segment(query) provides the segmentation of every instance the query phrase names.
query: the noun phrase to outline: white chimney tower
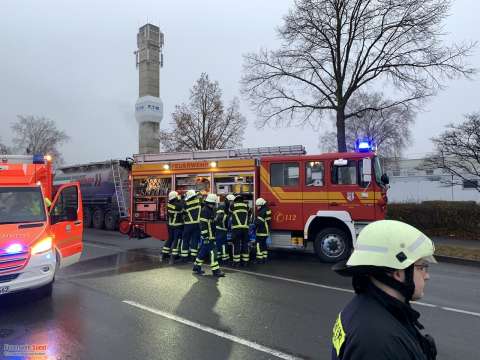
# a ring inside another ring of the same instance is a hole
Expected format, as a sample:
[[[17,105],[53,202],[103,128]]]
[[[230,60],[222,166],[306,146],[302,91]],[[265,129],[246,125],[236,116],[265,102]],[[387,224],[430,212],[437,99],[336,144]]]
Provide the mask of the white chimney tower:
[[[163,65],[163,56],[162,51],[164,44],[164,35],[157,26],[150,24],[146,24],[140,28],[137,37],[136,65],[139,70],[139,97],[135,106],[135,116],[139,126],[139,154],[155,153],[159,153],[160,149],[159,144],[159,129],[160,123],[163,117],[163,103],[160,97],[160,69]]]

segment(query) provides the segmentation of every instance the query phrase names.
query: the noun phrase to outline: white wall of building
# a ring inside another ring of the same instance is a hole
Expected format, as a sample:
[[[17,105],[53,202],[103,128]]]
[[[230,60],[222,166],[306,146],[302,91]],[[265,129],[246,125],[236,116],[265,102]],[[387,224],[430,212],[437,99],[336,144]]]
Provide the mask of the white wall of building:
[[[455,201],[473,201],[480,202],[480,193],[474,189],[464,189],[463,186],[457,185],[452,186],[443,184],[441,181],[434,181],[440,177],[436,176],[432,179],[427,176],[390,176],[390,188],[388,192],[388,198],[390,203],[414,202],[417,203],[424,201],[436,200]],[[442,177],[446,180],[449,176]]]

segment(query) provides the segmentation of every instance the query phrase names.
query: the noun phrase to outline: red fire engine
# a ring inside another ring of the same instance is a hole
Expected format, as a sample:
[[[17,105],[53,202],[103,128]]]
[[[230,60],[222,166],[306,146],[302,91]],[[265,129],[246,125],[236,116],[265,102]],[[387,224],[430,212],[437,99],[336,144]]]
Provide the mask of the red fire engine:
[[[173,189],[181,193],[189,189],[199,190],[203,193],[214,192],[222,199],[229,193],[241,193],[254,211],[255,200],[259,197],[266,199],[272,211],[272,248],[293,249],[314,252],[325,262],[335,262],[348,256],[360,230],[370,222],[385,218],[387,197],[388,178],[383,174],[379,158],[367,145],[360,143],[357,152],[333,153],[306,155],[302,145],[228,150],[217,150],[135,155],[131,176],[131,208],[130,221],[121,225],[121,232],[133,231],[163,240],[167,239],[166,216],[167,193]]]
[[[54,192],[51,158],[43,155],[27,156],[0,155],[0,295],[21,290],[34,289],[40,290],[44,295],[50,295],[56,271],[60,268],[77,262],[81,256],[83,231],[82,221],[83,217],[81,195],[78,182],[64,184]]]

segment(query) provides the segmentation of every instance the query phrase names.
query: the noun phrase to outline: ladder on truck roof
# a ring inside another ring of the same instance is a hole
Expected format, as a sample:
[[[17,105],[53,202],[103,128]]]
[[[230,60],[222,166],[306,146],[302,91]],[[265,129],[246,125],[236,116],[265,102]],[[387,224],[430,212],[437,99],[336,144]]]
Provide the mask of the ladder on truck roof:
[[[208,160],[238,158],[253,158],[263,156],[299,155],[307,154],[303,145],[292,145],[288,146],[262,147],[253,148],[237,149],[202,150],[182,152],[166,152],[155,154],[140,154],[134,155],[135,163],[143,163],[169,161],[177,161]]]
[[[126,198],[125,193],[125,189],[121,175],[120,170],[120,160],[113,160],[111,163],[116,198],[120,218],[124,218],[129,216],[125,198]]]
[[[33,164],[34,162],[39,163],[43,163],[45,159],[43,155],[5,155],[1,154],[0,157],[0,163],[21,164]]]

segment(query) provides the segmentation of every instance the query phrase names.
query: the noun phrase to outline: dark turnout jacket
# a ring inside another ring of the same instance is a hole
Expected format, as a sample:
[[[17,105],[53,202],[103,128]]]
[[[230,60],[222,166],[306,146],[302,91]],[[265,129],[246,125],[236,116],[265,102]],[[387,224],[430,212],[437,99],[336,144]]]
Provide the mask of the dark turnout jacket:
[[[419,330],[424,328],[418,321],[420,315],[408,305],[390,296],[370,283],[364,292],[356,295],[353,299],[338,316],[334,326],[332,340],[332,360],[434,360],[436,356],[436,349],[432,338],[421,334]]]

